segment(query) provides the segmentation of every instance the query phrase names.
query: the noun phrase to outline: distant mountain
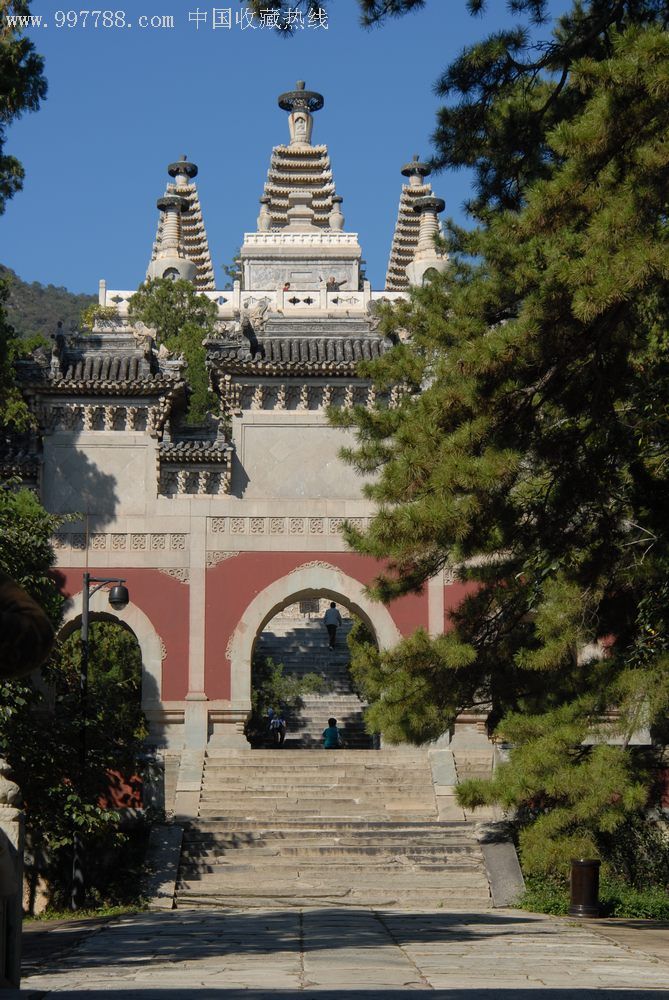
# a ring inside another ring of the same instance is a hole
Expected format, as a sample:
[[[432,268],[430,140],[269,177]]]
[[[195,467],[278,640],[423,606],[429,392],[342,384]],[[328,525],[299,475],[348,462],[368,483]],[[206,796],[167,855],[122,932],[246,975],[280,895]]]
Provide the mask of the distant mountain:
[[[81,312],[87,307],[97,301],[97,295],[72,294],[65,287],[57,287],[51,284],[45,286],[38,282],[27,283],[23,281],[10,269],[0,264],[0,278],[9,277],[10,291],[9,298],[6,306],[7,318],[22,338],[28,338],[39,335],[47,339],[55,329],[59,320],[63,321],[63,329],[67,333],[79,328]]]

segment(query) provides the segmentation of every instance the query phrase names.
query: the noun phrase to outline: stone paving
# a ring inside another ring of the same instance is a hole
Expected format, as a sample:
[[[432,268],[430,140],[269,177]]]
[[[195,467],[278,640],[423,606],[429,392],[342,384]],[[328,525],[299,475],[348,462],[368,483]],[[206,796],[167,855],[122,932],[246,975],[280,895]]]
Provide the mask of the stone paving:
[[[618,1000],[669,1000],[669,933],[654,936],[654,954],[642,951],[643,932],[638,933],[629,947],[573,921],[510,910],[473,912],[374,911],[367,909],[308,908],[300,910],[177,911],[135,914],[95,928],[66,951],[32,965],[20,992],[0,991],[3,996],[34,1000],[47,997],[111,1000],[136,996],[143,1000],[172,1000],[192,993],[199,1000],[239,996],[254,1000],[284,997],[380,1000],[410,991],[426,991],[453,1000],[475,992],[477,1000],[512,1000],[531,990],[533,1000],[543,997],[559,1000],[612,997]]]

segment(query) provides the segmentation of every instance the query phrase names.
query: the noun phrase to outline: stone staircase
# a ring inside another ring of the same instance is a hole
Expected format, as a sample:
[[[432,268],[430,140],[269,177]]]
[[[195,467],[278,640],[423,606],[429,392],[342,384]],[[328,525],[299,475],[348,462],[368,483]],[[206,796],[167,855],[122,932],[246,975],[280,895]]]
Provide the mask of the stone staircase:
[[[429,755],[425,750],[350,751],[284,750],[270,751],[210,750],[205,760],[198,819],[186,823],[176,897],[178,908],[308,906],[479,909],[492,905],[482,852],[464,818],[439,823]]]
[[[285,746],[291,748],[320,746],[322,732],[331,716],[337,718],[347,749],[370,749],[371,740],[364,727],[364,704],[352,690],[348,671],[349,653],[346,639],[352,626],[351,619],[344,618],[343,625],[337,630],[336,649],[329,650],[327,633],[319,615],[316,619],[276,617],[259,637],[256,647],[256,655],[273,659],[275,663],[283,663],[286,674],[302,677],[309,672],[319,674],[330,688],[326,693],[303,695],[303,708],[289,717]]]

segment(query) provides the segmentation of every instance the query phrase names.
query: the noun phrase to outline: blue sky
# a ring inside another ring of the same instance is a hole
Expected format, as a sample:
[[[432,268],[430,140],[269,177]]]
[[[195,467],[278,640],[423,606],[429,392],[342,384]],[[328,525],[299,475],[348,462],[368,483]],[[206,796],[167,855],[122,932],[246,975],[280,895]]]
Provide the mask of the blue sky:
[[[467,43],[510,21],[503,0],[492,0],[483,20],[467,16],[464,0],[431,0],[425,9],[368,32],[359,27],[356,0],[330,0],[328,28],[305,28],[288,41],[265,29],[211,29],[212,5],[205,0],[121,0],[132,28],[56,27],[56,11],[82,9],[63,0],[32,1],[32,14],[42,14],[47,26],[30,32],[45,60],[50,93],[38,113],[26,116],[10,128],[6,151],[20,158],[26,170],[26,183],[0,219],[0,262],[12,267],[24,280],[63,285],[76,292],[96,292],[100,277],[112,288],[134,289],[144,278],[157,222],[156,200],[164,191],[167,164],[185,154],[201,168],[197,180],[219,288],[225,282],[220,266],[231,259],[245,231],[253,230],[272,146],[287,141],[287,115],[277,107],[276,97],[300,79],[325,96],[325,108],[316,115],[313,142],[328,144],[338,193],[342,195],[347,230],[358,232],[373,288],[382,288],[401,185],[400,168],[415,152],[428,157],[438,103],[432,88],[441,70]],[[446,213],[463,222],[462,205],[469,193],[466,172],[433,175],[433,187],[446,202]],[[174,15],[174,29],[139,29],[141,15]],[[244,10],[238,0],[220,0],[220,9]],[[189,15],[199,11],[209,16],[198,28]],[[556,12],[568,6],[566,0],[554,0]]]

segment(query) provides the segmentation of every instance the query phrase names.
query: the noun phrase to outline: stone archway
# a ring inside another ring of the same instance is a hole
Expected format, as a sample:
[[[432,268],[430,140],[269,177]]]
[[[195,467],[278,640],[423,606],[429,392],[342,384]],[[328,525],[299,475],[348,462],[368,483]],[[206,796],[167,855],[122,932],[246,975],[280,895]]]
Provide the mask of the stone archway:
[[[363,584],[333,565],[318,562],[304,564],[268,586],[250,602],[232,636],[228,648],[231,671],[231,701],[234,706],[247,712],[251,707],[251,664],[256,637],[273,617],[287,605],[311,598],[326,596],[342,604],[364,621],[374,634],[380,649],[392,648],[402,637],[388,610],[382,605],[372,601],[365,593]]]
[[[91,596],[89,605],[91,620],[115,621],[124,625],[133,633],[139,645],[142,658],[142,685],[141,706],[145,713],[159,706],[162,698],[162,669],[163,649],[161,640],[149,618],[137,605],[130,603],[122,610],[112,610],[109,605],[107,591],[103,589]],[[81,618],[83,600],[81,591],[69,599],[66,606],[60,633],[66,635],[73,631]]]

